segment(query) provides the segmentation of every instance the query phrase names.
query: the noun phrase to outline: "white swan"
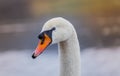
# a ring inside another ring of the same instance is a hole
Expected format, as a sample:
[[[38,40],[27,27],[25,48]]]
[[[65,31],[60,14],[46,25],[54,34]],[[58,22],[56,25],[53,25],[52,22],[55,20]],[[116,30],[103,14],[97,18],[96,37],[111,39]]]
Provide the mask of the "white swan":
[[[59,48],[60,64],[60,76],[80,76],[80,51],[79,44],[76,32],[72,24],[67,20],[63,18],[59,17],[55,18],[54,18],[47,21],[44,25],[41,32],[38,37],[40,40],[37,47],[32,56],[34,58],[35,58],[44,51],[44,50],[47,46],[51,44],[58,43]]]

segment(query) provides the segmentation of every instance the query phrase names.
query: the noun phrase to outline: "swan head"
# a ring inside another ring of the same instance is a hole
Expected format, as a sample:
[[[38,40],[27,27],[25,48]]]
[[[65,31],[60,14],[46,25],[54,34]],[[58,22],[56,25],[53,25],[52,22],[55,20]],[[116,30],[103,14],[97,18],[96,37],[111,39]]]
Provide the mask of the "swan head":
[[[53,44],[58,43],[64,41],[68,39],[72,36],[73,31],[73,27],[71,23],[67,20],[63,18],[59,17],[55,18],[49,20],[44,24],[41,32],[38,36],[39,40],[38,45],[32,56],[32,58],[35,58],[41,54],[45,49],[46,48],[50,45]]]

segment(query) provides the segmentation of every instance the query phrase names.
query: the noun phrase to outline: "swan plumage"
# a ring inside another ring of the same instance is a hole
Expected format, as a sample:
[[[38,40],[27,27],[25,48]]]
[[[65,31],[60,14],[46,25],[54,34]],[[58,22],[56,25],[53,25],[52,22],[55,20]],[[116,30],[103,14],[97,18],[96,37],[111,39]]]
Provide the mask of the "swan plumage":
[[[52,44],[58,43],[59,49],[60,65],[60,76],[80,76],[80,48],[78,38],[75,30],[73,25],[67,20],[61,17],[55,17],[57,18],[53,18],[49,20],[44,24],[41,32],[38,37],[40,40],[37,47],[32,56],[34,58],[35,58],[44,51],[46,47]]]

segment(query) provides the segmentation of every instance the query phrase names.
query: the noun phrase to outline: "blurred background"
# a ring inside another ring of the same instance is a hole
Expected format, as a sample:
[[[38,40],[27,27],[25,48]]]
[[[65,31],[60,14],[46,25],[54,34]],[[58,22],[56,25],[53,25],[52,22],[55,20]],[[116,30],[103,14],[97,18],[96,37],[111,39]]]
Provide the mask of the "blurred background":
[[[81,75],[84,76],[120,76],[120,22],[120,0],[0,0],[0,76],[34,76],[58,76],[59,72],[59,60],[57,48],[57,45],[53,45],[47,48],[45,52],[40,56],[36,59],[34,61],[31,57],[32,53],[36,47],[38,40],[37,36],[40,32],[43,25],[46,21],[54,17],[63,17],[70,21],[74,26],[77,32],[81,48]]]

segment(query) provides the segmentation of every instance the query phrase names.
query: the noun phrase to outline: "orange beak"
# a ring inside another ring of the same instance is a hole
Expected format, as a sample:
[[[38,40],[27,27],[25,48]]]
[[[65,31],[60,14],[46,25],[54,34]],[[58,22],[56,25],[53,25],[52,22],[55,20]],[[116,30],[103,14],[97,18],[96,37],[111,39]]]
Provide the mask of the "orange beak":
[[[36,58],[38,56],[46,49],[49,44],[50,46],[51,41],[52,41],[50,37],[46,34],[44,34],[45,38],[44,36],[44,40],[43,44],[41,39],[38,43],[38,45],[32,56],[32,58]]]

